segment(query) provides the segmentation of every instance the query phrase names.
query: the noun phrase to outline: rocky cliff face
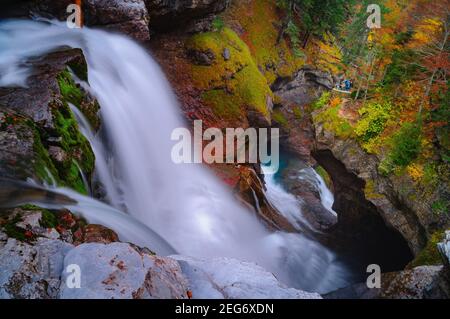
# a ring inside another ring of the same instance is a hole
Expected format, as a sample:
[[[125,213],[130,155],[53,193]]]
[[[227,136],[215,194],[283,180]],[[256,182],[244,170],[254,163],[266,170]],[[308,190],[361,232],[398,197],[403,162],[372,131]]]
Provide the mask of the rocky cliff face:
[[[336,186],[343,183],[343,178],[338,169],[333,168],[341,164],[341,171],[354,176],[357,183],[353,183],[353,188],[359,189],[361,195],[371,206],[375,208],[375,212],[381,216],[388,226],[399,232],[405,239],[414,255],[418,255],[436,230],[444,229],[450,224],[445,214],[434,214],[431,208],[432,197],[412,196],[415,191],[415,187],[412,181],[406,176],[396,176],[386,177],[379,173],[378,167],[381,161],[374,155],[368,155],[352,138],[344,140],[336,137],[334,133],[326,129],[321,121],[317,121],[315,125],[316,133],[316,157],[322,165],[328,166],[328,170],[332,176]]]
[[[182,26],[193,31],[207,30],[214,15],[225,10],[229,5],[231,1],[229,0],[177,0],[173,1],[163,0],[145,0],[146,5],[150,16],[150,27],[155,30],[170,30]]]

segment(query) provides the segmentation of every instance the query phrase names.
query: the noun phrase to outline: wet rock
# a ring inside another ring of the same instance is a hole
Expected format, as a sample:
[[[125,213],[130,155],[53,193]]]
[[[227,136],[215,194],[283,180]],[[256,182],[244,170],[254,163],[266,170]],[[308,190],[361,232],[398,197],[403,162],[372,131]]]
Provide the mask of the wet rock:
[[[146,41],[150,39],[150,35],[148,27],[149,21],[149,16],[145,5],[144,0],[86,0],[84,3],[86,15],[86,22],[88,25],[99,26],[119,31],[128,35],[140,41]]]
[[[83,241],[86,243],[100,243],[107,244],[120,241],[119,240],[118,235],[112,230],[101,225],[98,225],[90,224],[85,227],[84,232],[84,237]]]
[[[37,181],[56,182],[73,188],[80,192],[85,192],[83,183],[80,176],[75,176],[72,172],[80,167],[90,181],[94,163],[94,155],[88,142],[80,132],[74,116],[69,107],[69,103],[75,104],[86,116],[96,129],[99,125],[97,114],[99,105],[93,97],[74,81],[75,77],[87,79],[87,67],[81,50],[75,49],[63,49],[62,51],[54,52],[43,57],[30,59],[27,63],[32,68],[32,72],[26,81],[26,87],[0,87],[0,149],[5,150],[0,153],[0,170],[3,176],[23,180],[27,178],[32,178]],[[76,91],[76,94],[68,94],[67,91]],[[68,70],[68,66],[75,74],[73,76]],[[64,85],[65,91],[60,89],[60,85]]]
[[[365,186],[364,181],[346,168],[344,164],[334,157],[330,151],[320,151],[316,150],[313,154],[318,163],[330,174],[334,188],[334,200],[333,208],[338,215],[338,223],[328,233],[328,244],[343,254],[356,255],[363,264],[367,265],[376,260],[385,272],[397,271],[403,269],[413,258],[409,244],[398,230],[389,224],[389,220],[399,223],[403,229],[410,226],[398,210],[393,211],[393,215],[385,216],[383,212],[369,200],[364,192]],[[363,165],[371,166],[371,161],[366,159]],[[347,148],[348,155],[355,154]]]
[[[158,30],[166,30],[185,25],[192,22],[194,20],[201,19],[212,14],[218,13],[226,9],[231,2],[228,0],[177,0],[173,1],[161,0],[145,0],[150,18],[150,28]]]
[[[312,158],[311,153],[314,147],[314,140],[315,136],[310,114],[306,109],[307,105],[320,96],[322,92],[327,91],[333,87],[333,80],[331,74],[309,67],[304,67],[298,71],[292,78],[288,77],[278,78],[272,86],[272,90],[276,94],[277,98],[275,105],[275,109],[284,120],[284,123],[274,123],[276,127],[279,127],[281,132],[280,143],[285,149],[300,156],[301,159],[311,164],[315,164],[315,160]]]
[[[50,156],[53,160],[61,163],[67,160],[67,154],[61,147],[55,146],[49,146],[48,151]]]
[[[57,106],[60,101],[60,92],[57,77],[69,65],[82,67],[86,65],[82,51],[78,49],[70,49],[52,53],[38,59],[28,61],[33,68],[33,72],[28,78],[26,83],[27,87],[0,87],[0,104],[12,110],[29,117],[45,129],[55,129],[54,120],[52,115],[51,108]]]
[[[302,209],[301,215],[307,220],[307,225],[317,231],[323,231],[328,230],[337,223],[337,216],[322,205],[320,190],[312,168],[308,167],[307,163],[293,159],[288,161],[288,165],[282,174],[283,180],[283,184],[287,191],[297,197]]]
[[[64,265],[77,264],[81,271],[81,289],[71,289],[66,286],[65,281],[67,277],[63,275],[59,297],[64,299],[81,298],[108,299],[173,298],[186,298],[187,286],[178,263],[172,259],[152,256],[147,254],[140,254],[128,244],[120,243],[113,243],[108,245],[93,243],[78,246],[69,252],[65,258]]]
[[[296,231],[295,226],[290,223],[268,200],[265,193],[265,186],[255,169],[247,166],[241,166],[239,170],[239,180],[236,186],[239,198],[251,208],[255,210],[259,217],[265,222],[267,226],[273,229],[291,232]]]
[[[188,279],[193,298],[242,299],[321,299],[320,295],[315,293],[309,293],[292,288],[288,288],[278,281],[274,275],[255,264],[227,258],[217,258],[205,260],[192,258],[183,256],[173,256],[171,257],[179,261],[183,272]]]

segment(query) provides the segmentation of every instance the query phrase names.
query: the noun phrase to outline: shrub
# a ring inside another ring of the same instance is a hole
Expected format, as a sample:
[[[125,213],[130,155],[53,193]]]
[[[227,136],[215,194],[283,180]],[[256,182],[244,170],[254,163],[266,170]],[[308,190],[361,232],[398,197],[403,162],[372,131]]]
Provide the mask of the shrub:
[[[315,101],[312,105],[312,110],[316,110],[320,109],[329,103],[330,97],[331,97],[331,93],[329,92],[323,92],[320,98]]]
[[[378,136],[382,133],[385,127],[386,123],[390,117],[390,111],[393,109],[390,103],[387,102],[382,104],[380,103],[372,103],[368,104],[360,109],[359,113],[362,117],[358,122],[355,128],[355,132],[357,136],[361,141],[365,143]]]
[[[392,143],[393,147],[390,156],[392,163],[398,166],[404,167],[410,164],[413,160],[417,158],[421,149],[421,127],[416,123],[404,123],[398,133],[393,136]]]
[[[439,199],[432,204],[432,209],[433,213],[438,214],[438,215],[441,214],[448,212],[450,208],[450,203],[447,201],[440,199]]]
[[[212,22],[212,26],[215,31],[222,31],[222,30],[225,26],[225,24],[221,17],[215,17],[213,21]]]

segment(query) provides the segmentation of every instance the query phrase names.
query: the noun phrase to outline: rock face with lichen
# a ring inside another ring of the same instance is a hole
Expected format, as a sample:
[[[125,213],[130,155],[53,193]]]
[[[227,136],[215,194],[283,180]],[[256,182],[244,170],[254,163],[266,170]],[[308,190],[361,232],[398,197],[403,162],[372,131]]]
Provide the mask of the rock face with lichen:
[[[342,139],[336,136],[332,131],[328,130],[316,114],[315,116],[316,146],[315,157],[331,174],[339,196],[344,196],[346,188],[354,188],[355,192],[361,192],[362,198],[376,208],[376,213],[381,215],[388,225],[396,230],[405,238],[414,254],[417,255],[425,246],[427,241],[437,229],[444,229],[449,225],[448,214],[434,214],[431,207],[432,198],[419,197],[415,198],[401,190],[409,189],[412,193],[414,189],[412,181],[408,181],[406,177],[398,177],[394,176],[390,178],[383,176],[378,169],[380,162],[377,156],[368,154],[352,139]],[[346,183],[343,177],[346,172],[356,178],[352,184]],[[342,211],[350,211],[343,209]]]
[[[34,61],[29,61],[33,67],[33,74],[27,79],[27,87],[0,87],[0,146],[2,150],[0,157],[2,176],[22,180],[30,177],[39,181],[54,182],[71,187],[84,194],[88,191],[82,179],[80,170],[90,179],[94,166],[94,155],[88,142],[80,132],[75,117],[68,104],[72,104],[82,111],[90,122],[93,128],[98,129],[100,124],[97,115],[99,108],[97,101],[86,92],[82,88],[76,81],[81,80],[87,80],[87,67],[81,50],[71,49],[52,53],[41,59]]]
[[[163,0],[145,0],[146,5],[150,16],[150,27],[157,30],[172,29],[176,27],[182,26],[186,27],[186,24],[191,24],[197,20],[208,18],[210,19],[213,15],[226,9],[231,1],[229,0],[177,0],[173,1]]]
[[[128,35],[139,41],[146,41],[150,39],[149,24],[149,15],[144,0],[86,0],[84,3],[84,8],[86,23],[90,25],[118,31]]]

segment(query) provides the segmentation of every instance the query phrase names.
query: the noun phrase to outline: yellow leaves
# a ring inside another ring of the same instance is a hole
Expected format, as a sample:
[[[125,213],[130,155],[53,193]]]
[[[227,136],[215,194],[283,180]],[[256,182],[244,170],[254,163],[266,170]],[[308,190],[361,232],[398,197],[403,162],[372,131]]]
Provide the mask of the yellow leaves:
[[[430,41],[433,37],[435,35],[441,31],[442,27],[442,23],[439,19],[426,18],[419,23],[415,28],[415,32],[408,46],[412,49],[416,48],[421,47],[430,43]]]
[[[326,33],[323,37],[323,40],[319,40],[316,44],[319,52],[314,53],[314,64],[325,70],[327,70],[333,73],[339,73],[339,69],[342,59],[342,53],[340,49],[336,44],[334,36],[330,33]]]
[[[412,164],[408,165],[406,169],[409,176],[413,179],[415,183],[417,183],[423,178],[424,174],[424,170],[423,166],[419,164],[414,163]]]
[[[341,104],[342,101],[340,97],[339,96],[335,96],[337,97],[332,98],[330,102],[330,107],[332,108],[336,107]]]

